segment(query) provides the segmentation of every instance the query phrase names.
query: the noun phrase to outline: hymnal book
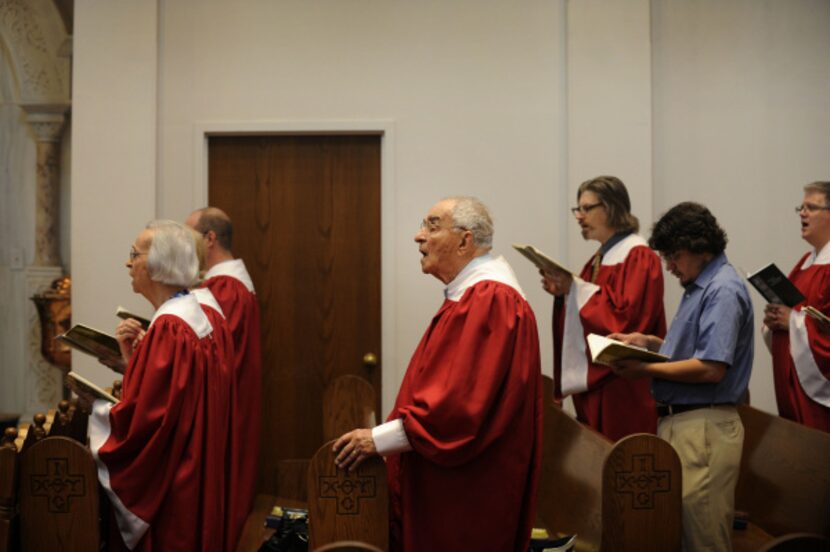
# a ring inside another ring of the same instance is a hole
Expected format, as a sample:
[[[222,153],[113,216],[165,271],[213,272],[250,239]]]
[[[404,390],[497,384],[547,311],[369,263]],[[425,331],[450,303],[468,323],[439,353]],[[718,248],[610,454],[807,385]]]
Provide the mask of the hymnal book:
[[[122,360],[120,349],[116,338],[103,332],[82,324],[76,324],[71,329],[55,338],[80,351],[100,359],[115,360]]]
[[[791,308],[797,304],[805,300],[804,296],[774,263],[770,264],[748,276],[748,280],[761,294],[766,299],[768,303],[781,304]]]
[[[544,272],[551,273],[558,271],[563,271],[573,275],[571,271],[549,257],[531,245],[523,244],[512,244],[513,248],[534,264],[538,268]]]
[[[103,399],[112,403],[117,403],[120,401],[110,393],[79,374],[75,372],[71,371],[67,373],[66,378],[72,381],[80,388],[99,399]]]
[[[118,306],[116,313],[116,316],[124,320],[132,318],[139,322],[144,330],[146,330],[150,327],[151,320],[144,317],[138,315],[128,310],[121,306]]]
[[[597,364],[611,365],[620,360],[632,359],[647,362],[664,362],[669,360],[669,357],[660,353],[654,352],[642,347],[626,344],[619,341],[595,334],[591,333],[587,337],[588,344],[593,362]]]

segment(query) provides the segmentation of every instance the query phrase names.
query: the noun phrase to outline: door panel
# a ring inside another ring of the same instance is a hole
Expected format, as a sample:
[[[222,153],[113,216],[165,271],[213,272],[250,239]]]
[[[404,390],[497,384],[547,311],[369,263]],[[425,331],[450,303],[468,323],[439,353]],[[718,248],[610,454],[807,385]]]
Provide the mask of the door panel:
[[[381,369],[364,367],[363,357],[368,351],[380,356],[380,136],[372,135],[210,137],[209,142],[209,203],[226,211],[234,222],[233,252],[244,260],[251,274],[261,306],[263,366],[263,414],[260,466],[260,491],[275,493],[277,460],[285,458],[309,458],[322,443],[321,399],[325,385],[339,375],[354,374],[368,379],[377,391],[380,407]]]

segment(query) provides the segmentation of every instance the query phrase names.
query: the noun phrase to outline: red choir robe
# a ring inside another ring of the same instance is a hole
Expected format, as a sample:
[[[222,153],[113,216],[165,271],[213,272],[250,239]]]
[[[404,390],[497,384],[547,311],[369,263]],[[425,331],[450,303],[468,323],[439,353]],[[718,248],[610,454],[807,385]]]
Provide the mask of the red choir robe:
[[[471,262],[448,288],[448,297],[430,323],[410,362],[389,421],[400,419],[412,450],[387,457],[392,506],[391,533],[393,550],[417,551],[466,550],[527,551],[534,516],[541,455],[542,421],[541,373],[536,319],[505,260],[487,255]]]
[[[807,299],[791,311],[789,332],[777,331],[771,332],[771,348],[776,396],[779,414],[783,417],[826,432],[830,432],[830,336],[819,329],[815,321],[800,310],[805,306],[812,306],[825,314],[830,314],[830,246],[826,246],[817,254],[813,252],[805,254],[790,273],[789,278]]]
[[[219,480],[226,495],[211,504],[206,504],[205,508],[213,506],[215,518],[224,520],[222,531],[225,540],[211,541],[210,548],[219,551],[221,545],[226,552],[234,552],[236,542],[230,543],[229,510],[228,505],[230,501],[228,475],[232,457],[239,452],[231,446],[230,407],[234,390],[233,367],[235,359],[232,336],[221,307],[208,288],[198,288],[191,291],[201,307],[213,329],[210,338],[214,340],[221,362],[217,364],[218,371],[209,379],[207,388],[210,400],[225,404],[226,408],[220,410],[215,408],[207,410],[205,414],[210,427],[222,428],[208,433],[206,442],[212,458],[224,460],[207,463],[204,476],[207,481]],[[218,539],[218,534],[214,533],[213,537]]]
[[[657,423],[656,406],[651,394],[651,378],[629,380],[614,375],[610,368],[591,363],[586,338],[590,332],[604,336],[616,332],[628,333],[637,332],[663,337],[667,331],[663,303],[663,280],[660,260],[640,235],[630,234],[617,243],[603,256],[595,282],[591,283],[593,259],[584,266],[579,278],[575,278],[570,291],[563,301],[555,301],[553,320],[554,358],[554,381],[556,398],[572,395],[578,419],[614,441],[633,433],[655,433]]]
[[[207,317],[192,293],[169,299],[158,309],[146,334],[132,355],[124,375],[121,400],[116,406],[101,400],[95,401],[89,425],[90,447],[97,464],[99,479],[112,503],[119,532],[124,544],[131,550],[196,550],[219,549],[212,544],[224,542],[224,453],[230,397],[229,387],[222,381],[223,361]]]
[[[241,259],[236,259],[217,264],[207,272],[202,286],[209,289],[221,307],[231,333],[235,358],[232,365],[231,430],[228,482],[228,528],[226,549],[234,550],[252,505],[255,492],[260,438],[261,394],[261,358],[259,306],[252,281]]]

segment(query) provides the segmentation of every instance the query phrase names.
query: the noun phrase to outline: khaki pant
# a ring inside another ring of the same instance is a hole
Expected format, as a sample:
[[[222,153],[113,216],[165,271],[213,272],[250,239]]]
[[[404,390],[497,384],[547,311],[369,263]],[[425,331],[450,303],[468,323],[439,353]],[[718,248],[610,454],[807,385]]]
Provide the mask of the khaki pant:
[[[682,467],[683,517],[683,550],[687,552],[709,551],[722,552],[731,550],[731,539],[734,510],[734,497],[739,471],[744,435],[744,429],[736,409],[730,406],[703,408],[661,418],[658,424],[658,436],[671,444],[680,458]]]

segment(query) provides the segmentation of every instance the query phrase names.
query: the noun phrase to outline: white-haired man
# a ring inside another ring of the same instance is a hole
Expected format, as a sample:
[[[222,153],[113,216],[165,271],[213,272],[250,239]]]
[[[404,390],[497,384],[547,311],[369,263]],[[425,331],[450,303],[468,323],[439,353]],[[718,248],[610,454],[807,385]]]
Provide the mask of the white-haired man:
[[[455,197],[440,201],[430,209],[414,239],[420,248],[422,271],[446,283],[445,299],[413,355],[388,422],[372,429],[356,429],[340,437],[335,443],[336,463],[342,469],[353,469],[371,455],[386,456],[392,502],[391,531],[392,550],[477,550],[526,551],[530,537],[541,456],[542,405],[540,361],[536,319],[505,259],[490,255],[493,227],[487,209],[475,198]],[[498,529],[488,530],[481,524],[496,523]]]
[[[190,214],[185,223],[202,235],[205,248],[205,265],[207,269],[202,286],[210,290],[223,312],[232,336],[234,357],[232,369],[233,385],[231,404],[231,438],[228,480],[229,494],[228,511],[229,529],[227,533],[226,549],[234,549],[253,502],[257,473],[258,450],[260,441],[261,383],[260,311],[252,280],[242,260],[234,258],[232,251],[232,225],[228,214],[215,207],[206,207]]]
[[[225,453],[227,445],[230,380],[212,335],[213,329],[199,303],[188,290],[199,278],[194,240],[188,228],[174,221],[153,221],[140,233],[132,246],[127,264],[134,291],[146,297],[156,310],[148,330],[140,337],[140,326],[120,325],[116,335],[127,363],[120,402],[116,406],[101,400],[94,401],[89,425],[90,445],[98,466],[99,480],[111,499],[121,539],[130,550],[221,550],[225,537]],[[74,388],[84,402],[92,402],[82,389]]]

